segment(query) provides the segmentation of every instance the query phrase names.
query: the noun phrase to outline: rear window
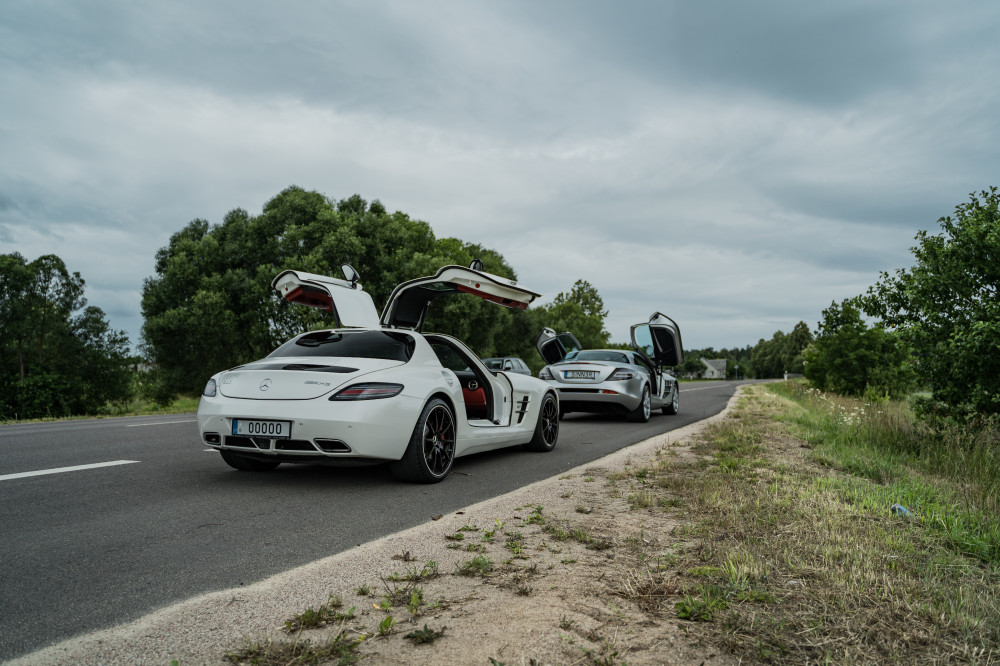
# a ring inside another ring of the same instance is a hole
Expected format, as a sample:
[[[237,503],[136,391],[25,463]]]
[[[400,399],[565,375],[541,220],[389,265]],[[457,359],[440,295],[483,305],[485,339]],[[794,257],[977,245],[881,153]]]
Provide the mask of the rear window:
[[[620,363],[630,363],[629,359],[627,355],[621,352],[602,350],[584,350],[567,354],[564,360],[609,362]]]
[[[408,334],[385,331],[315,331],[286,342],[267,357],[319,357],[370,358],[408,362],[412,356],[415,345],[414,339]]]

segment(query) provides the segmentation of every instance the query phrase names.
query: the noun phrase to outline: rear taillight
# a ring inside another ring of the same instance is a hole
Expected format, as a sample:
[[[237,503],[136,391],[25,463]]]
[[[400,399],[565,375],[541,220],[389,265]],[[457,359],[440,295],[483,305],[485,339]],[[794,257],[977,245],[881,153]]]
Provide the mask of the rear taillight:
[[[391,383],[363,383],[350,386],[334,394],[329,400],[336,401],[368,400],[394,397],[403,391],[403,385]]]
[[[626,380],[631,379],[635,377],[635,373],[629,370],[619,368],[614,371],[607,379],[609,381],[615,381]]]
[[[203,396],[210,397],[215,397],[217,394],[217,386],[214,378],[208,381],[203,391]]]
[[[539,373],[538,378],[544,380],[552,380],[553,376],[548,367],[544,367]]]

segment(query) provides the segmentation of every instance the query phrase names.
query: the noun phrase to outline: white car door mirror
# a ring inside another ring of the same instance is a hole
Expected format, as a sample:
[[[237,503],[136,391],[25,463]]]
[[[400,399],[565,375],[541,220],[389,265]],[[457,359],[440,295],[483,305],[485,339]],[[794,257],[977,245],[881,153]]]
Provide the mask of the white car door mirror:
[[[349,264],[343,264],[341,267],[346,280],[352,283],[352,287],[356,287],[357,283],[360,278],[359,274],[355,268]]]

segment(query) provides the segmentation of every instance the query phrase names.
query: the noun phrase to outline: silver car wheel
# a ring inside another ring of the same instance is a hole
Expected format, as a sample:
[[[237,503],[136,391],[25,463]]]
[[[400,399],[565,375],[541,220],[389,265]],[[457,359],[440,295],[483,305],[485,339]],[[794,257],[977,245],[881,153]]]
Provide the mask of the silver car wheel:
[[[675,382],[671,387],[672,394],[671,403],[663,405],[662,410],[663,414],[668,415],[676,415],[679,411],[679,385]]]
[[[642,394],[639,405],[633,410],[627,414],[626,418],[631,421],[644,423],[649,420],[651,412],[651,395],[649,386],[645,385],[642,390]]]

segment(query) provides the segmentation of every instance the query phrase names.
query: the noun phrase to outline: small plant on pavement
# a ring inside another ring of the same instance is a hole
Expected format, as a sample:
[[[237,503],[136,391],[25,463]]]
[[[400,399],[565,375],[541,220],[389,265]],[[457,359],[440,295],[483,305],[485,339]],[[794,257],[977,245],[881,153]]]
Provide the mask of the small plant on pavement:
[[[414,630],[404,635],[404,638],[409,640],[415,644],[432,643],[438,638],[444,635],[446,627],[443,627],[439,630],[432,630],[425,624],[423,629]]]
[[[391,634],[395,625],[395,620],[391,615],[387,615],[378,625],[378,635],[384,637]]]

